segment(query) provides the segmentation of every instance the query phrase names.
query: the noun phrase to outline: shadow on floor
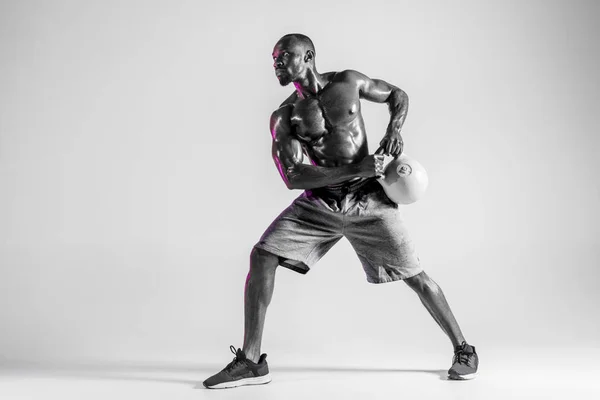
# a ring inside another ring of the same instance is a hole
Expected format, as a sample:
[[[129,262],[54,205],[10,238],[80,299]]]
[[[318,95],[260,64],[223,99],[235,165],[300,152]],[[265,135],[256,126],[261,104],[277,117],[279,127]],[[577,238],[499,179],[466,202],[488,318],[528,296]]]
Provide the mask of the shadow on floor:
[[[281,371],[282,372],[313,373],[347,373],[351,374],[353,373],[368,374],[375,373],[373,374],[382,373],[420,373],[433,375],[442,380],[447,380],[447,370],[431,369],[417,369],[395,368],[380,368],[358,367],[339,367],[335,366],[329,367],[309,367],[311,366],[295,367],[289,366],[287,367],[280,367],[271,369],[275,373]]]
[[[17,372],[26,374],[33,377],[44,377],[78,379],[154,382],[188,385],[196,389],[205,389],[202,382],[211,375],[219,371],[223,366],[192,364],[185,365],[177,364],[152,365],[148,364],[93,364],[47,365],[33,364],[13,366],[2,366],[0,374]],[[278,373],[282,373],[282,377],[274,379],[274,383],[302,380],[314,380],[313,374],[324,373],[362,374],[369,373],[422,373],[436,376],[442,380],[447,380],[447,370],[424,369],[380,368],[329,366],[283,366],[271,368],[271,373],[276,377]],[[293,378],[294,373],[299,375]]]

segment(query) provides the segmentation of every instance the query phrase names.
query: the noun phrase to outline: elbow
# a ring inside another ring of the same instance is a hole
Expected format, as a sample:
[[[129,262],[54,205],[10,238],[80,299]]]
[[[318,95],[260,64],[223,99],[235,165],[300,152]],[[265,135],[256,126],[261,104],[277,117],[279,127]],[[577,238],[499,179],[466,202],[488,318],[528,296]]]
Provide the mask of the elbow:
[[[290,190],[301,189],[297,184],[294,179],[290,178],[291,177],[286,177],[285,181],[284,179],[287,189]]]
[[[408,106],[409,102],[409,98],[406,92],[401,89],[400,88],[401,93],[401,97],[404,103]]]
[[[300,172],[298,171],[296,166],[291,166],[282,174],[287,188],[290,190],[300,189],[304,189],[301,186],[298,178],[300,177]]]
[[[399,88],[397,88],[394,90],[397,98],[404,102],[408,103],[409,98],[408,97],[407,93],[403,90]]]
[[[399,107],[407,107],[409,101],[407,93],[403,90],[399,88],[394,87],[390,93],[389,97],[385,101],[391,109]]]

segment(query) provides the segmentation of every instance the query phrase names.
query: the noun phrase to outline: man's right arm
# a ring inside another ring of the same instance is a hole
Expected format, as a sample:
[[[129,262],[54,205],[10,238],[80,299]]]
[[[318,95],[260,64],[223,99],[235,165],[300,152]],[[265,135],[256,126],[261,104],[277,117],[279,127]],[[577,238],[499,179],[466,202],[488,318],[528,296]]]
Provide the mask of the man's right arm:
[[[382,168],[381,161],[372,155],[366,157],[360,163],[344,165],[337,167],[325,167],[303,164],[304,153],[300,141],[293,135],[290,122],[292,105],[284,105],[273,113],[271,117],[270,128],[273,140],[272,145],[272,156],[280,174],[288,189],[311,189],[341,183],[355,177],[372,177],[377,175],[377,170]]]

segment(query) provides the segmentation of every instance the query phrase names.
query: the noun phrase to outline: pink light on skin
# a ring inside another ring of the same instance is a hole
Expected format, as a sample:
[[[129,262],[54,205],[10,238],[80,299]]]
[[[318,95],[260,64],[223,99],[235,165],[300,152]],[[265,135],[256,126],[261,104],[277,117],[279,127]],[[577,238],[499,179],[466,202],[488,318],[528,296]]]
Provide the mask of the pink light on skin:
[[[286,186],[290,185],[287,177],[287,172],[284,166],[281,162],[278,153],[274,158],[276,166],[280,174],[286,185]],[[279,118],[274,121],[272,121],[271,125],[271,134],[274,141],[276,141],[276,132],[281,120]]]
[[[247,290],[249,285],[250,275],[251,277],[251,272],[249,271],[246,278],[244,289],[244,299],[246,298]],[[244,334],[243,343],[245,346],[246,340],[246,333],[244,329]],[[252,254],[250,254],[250,262],[251,264],[251,260]]]

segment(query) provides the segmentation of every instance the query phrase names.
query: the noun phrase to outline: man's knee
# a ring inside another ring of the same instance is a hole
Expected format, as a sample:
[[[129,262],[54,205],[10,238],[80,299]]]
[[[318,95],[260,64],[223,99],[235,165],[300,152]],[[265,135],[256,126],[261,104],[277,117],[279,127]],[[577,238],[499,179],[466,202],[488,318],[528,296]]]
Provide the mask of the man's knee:
[[[423,293],[427,292],[432,293],[438,293],[440,290],[439,286],[424,272],[424,271],[412,277],[405,280],[408,286],[414,290],[419,293]]]
[[[254,247],[251,252],[250,259],[250,271],[254,273],[265,273],[274,272],[279,263],[279,257],[265,250],[258,248]]]

